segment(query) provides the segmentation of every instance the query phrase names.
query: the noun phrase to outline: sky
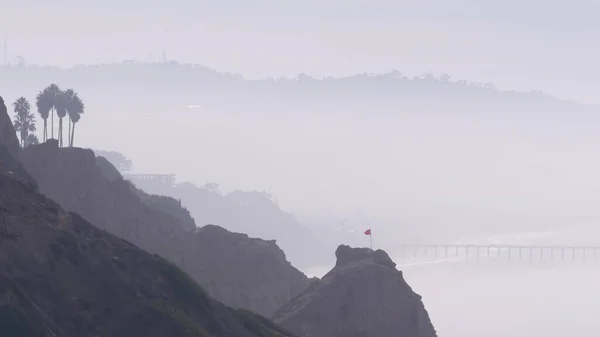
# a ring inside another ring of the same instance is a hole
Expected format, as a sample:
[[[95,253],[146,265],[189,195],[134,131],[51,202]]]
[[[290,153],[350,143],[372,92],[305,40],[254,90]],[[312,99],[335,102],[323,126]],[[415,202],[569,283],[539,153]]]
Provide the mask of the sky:
[[[600,26],[595,20],[600,12],[600,2],[580,0],[569,2],[558,1],[382,0],[279,1],[265,0],[202,0],[81,2],[72,0],[1,0],[0,32],[7,35],[9,60],[13,63],[20,54],[29,62],[63,66],[132,60],[160,60],[164,49],[169,59],[201,64],[223,71],[238,72],[249,78],[293,76],[302,72],[317,76],[340,76],[365,72],[382,72],[397,69],[410,76],[428,72],[450,74],[453,78],[495,83],[500,89],[543,90],[560,97],[588,103],[600,103],[596,93],[600,84],[596,62],[600,57],[596,41]],[[416,217],[428,216],[433,208],[440,213],[437,222],[449,217],[476,222],[465,217],[526,213],[544,214],[550,206],[557,213],[574,214],[596,202],[594,173],[600,164],[589,157],[595,153],[595,126],[569,121],[567,117],[556,125],[538,123],[444,120],[437,119],[378,121],[296,120],[292,122],[229,119],[204,112],[175,122],[168,116],[144,117],[144,127],[135,131],[148,141],[142,144],[128,141],[129,134],[116,132],[114,118],[123,116],[91,106],[80,127],[80,145],[121,151],[134,160],[134,166],[143,172],[175,172],[180,179],[202,182],[215,181],[230,189],[266,189],[278,197],[286,209],[305,213],[316,208],[391,216],[412,214]],[[183,140],[173,133],[172,139],[154,139],[153,135],[163,131],[165,122],[185,128],[194,127],[184,138],[200,156],[185,156],[166,149],[158,163],[148,151],[148,145],[177,147]],[[104,135],[107,127],[115,131],[109,140]],[[395,153],[389,155],[388,144],[393,144]],[[124,130],[128,121],[119,121]],[[551,193],[560,188],[563,193]]]
[[[221,0],[181,0],[165,1],[111,0],[91,3],[72,0],[58,0],[51,3],[41,0],[1,0],[0,33],[6,35],[8,43],[8,59],[14,63],[20,55],[28,62],[63,66],[131,60],[161,60],[165,50],[167,58],[205,65],[222,71],[237,72],[249,78],[289,76],[304,73],[320,76],[339,76],[365,72],[381,72],[397,69],[411,76],[431,72],[438,74],[446,73],[457,79],[494,83],[501,89],[542,90],[560,97],[586,103],[600,103],[596,93],[600,85],[600,71],[595,65],[600,53],[596,39],[600,30],[600,24],[596,19],[600,13],[600,2],[587,0],[563,1],[419,0],[331,0],[327,1]]]
[[[223,71],[238,72],[249,78],[292,76],[302,72],[318,76],[340,76],[365,72],[382,72],[397,69],[410,76],[429,72],[450,74],[453,78],[495,83],[500,89],[543,90],[563,98],[600,104],[596,94],[600,84],[596,62],[600,57],[596,41],[600,26],[595,20],[600,12],[600,3],[592,1],[551,1],[423,0],[419,1],[357,0],[304,1],[238,0],[106,1],[89,3],[70,0],[1,0],[0,32],[7,35],[9,59],[13,62],[19,54],[32,63],[64,66],[133,60],[161,60],[164,48],[169,59],[201,64]],[[510,214],[545,213],[549,207],[557,213],[573,214],[596,202],[594,172],[600,165],[593,159],[596,127],[566,120],[556,125],[535,122],[528,124],[448,120],[345,121],[304,119],[286,123],[255,120],[235,120],[205,113],[174,121],[168,116],[144,117],[144,127],[135,130],[147,143],[130,142],[128,133],[116,131],[114,119],[124,115],[92,106],[79,127],[79,145],[120,151],[132,158],[139,172],[175,172],[180,179],[202,182],[215,181],[230,189],[266,189],[278,197],[286,209],[305,213],[315,208],[392,216],[411,214],[423,218],[434,209],[440,213],[436,222],[451,217],[477,223],[464,217]],[[167,149],[181,145],[181,135],[158,139],[153,135],[163,132],[165,122],[185,128],[195,125],[184,139],[199,156],[185,156]],[[161,162],[148,152],[148,145],[164,149]],[[388,144],[394,144],[394,155],[388,154]],[[106,128],[114,131],[109,140],[105,135]],[[119,120],[124,131],[128,121]],[[551,193],[560,188],[563,193]]]
[[[301,215],[328,214],[375,217],[382,225],[372,223],[378,245],[386,239],[391,246],[405,237],[405,223],[439,230],[484,227],[496,230],[538,230],[550,225],[596,224],[600,197],[599,122],[577,121],[566,114],[557,120],[481,119],[464,120],[439,117],[395,117],[389,120],[359,119],[338,120],[300,116],[284,121],[236,118],[208,113],[194,113],[175,119],[166,114],[149,117],[138,111],[127,114],[90,105],[78,126],[77,146],[121,151],[132,159],[136,173],[175,173],[179,179],[202,183],[214,181],[229,189],[271,191],[284,210]],[[396,69],[408,75],[447,73],[454,79],[494,83],[499,89],[538,90],[578,102],[600,104],[600,43],[600,0],[278,0],[121,0],[87,1],[65,0],[0,0],[0,34],[7,37],[9,62],[16,62],[18,55],[30,63],[66,66],[133,60],[162,60],[164,50],[168,59],[201,64],[221,71],[242,73],[247,78],[293,76],[303,72],[315,76],[339,76]],[[442,335],[479,336],[497,328],[496,335],[506,335],[515,327],[521,331],[537,327],[519,336],[559,334],[598,321],[580,315],[595,313],[586,294],[599,292],[593,287],[574,286],[581,293],[564,297],[553,289],[573,287],[572,279],[593,280],[592,275],[571,273],[534,277],[504,273],[478,277],[448,270],[446,274],[410,274],[418,292],[422,292]],[[467,315],[456,307],[457,300],[471,308],[487,308]],[[499,281],[500,291],[487,291],[490,283]],[[561,238],[561,244],[575,244],[571,238]],[[584,309],[566,313],[580,302]],[[473,326],[481,331],[456,331]],[[539,288],[550,276],[554,281]]]

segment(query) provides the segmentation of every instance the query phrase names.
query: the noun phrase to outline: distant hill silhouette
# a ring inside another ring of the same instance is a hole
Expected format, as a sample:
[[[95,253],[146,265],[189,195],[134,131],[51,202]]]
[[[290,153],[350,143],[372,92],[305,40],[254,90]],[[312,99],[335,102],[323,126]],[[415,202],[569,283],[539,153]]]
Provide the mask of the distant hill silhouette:
[[[149,64],[130,62],[119,64],[87,65],[63,69],[55,67],[24,66],[18,67],[0,67],[0,77],[15,84],[5,92],[10,97],[36,91],[48,83],[59,82],[79,89],[89,106],[106,108],[108,103],[112,109],[134,109],[151,108],[155,111],[171,111],[187,104],[198,104],[211,110],[233,111],[240,113],[262,111],[282,114],[290,112],[389,115],[430,112],[443,113],[463,113],[476,112],[484,115],[500,111],[517,115],[528,113],[584,113],[597,111],[599,107],[583,105],[549,96],[538,91],[520,92],[498,90],[491,84],[451,80],[446,74],[436,77],[431,74],[415,77],[407,77],[397,71],[381,74],[358,74],[346,77],[316,79],[302,73],[295,78],[248,80],[237,74],[222,73],[200,65],[182,64],[172,61],[168,63],[157,63]],[[109,103],[105,97],[111,97]]]

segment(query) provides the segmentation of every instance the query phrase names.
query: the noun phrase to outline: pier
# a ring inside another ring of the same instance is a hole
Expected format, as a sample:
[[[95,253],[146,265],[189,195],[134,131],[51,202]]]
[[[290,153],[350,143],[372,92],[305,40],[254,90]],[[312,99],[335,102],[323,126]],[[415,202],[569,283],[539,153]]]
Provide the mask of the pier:
[[[541,261],[568,260],[600,260],[600,246],[538,245],[501,245],[479,244],[410,244],[408,245],[402,245],[400,251],[405,259],[436,258],[453,258],[458,257],[470,259],[472,258],[479,259],[483,258],[490,259]]]

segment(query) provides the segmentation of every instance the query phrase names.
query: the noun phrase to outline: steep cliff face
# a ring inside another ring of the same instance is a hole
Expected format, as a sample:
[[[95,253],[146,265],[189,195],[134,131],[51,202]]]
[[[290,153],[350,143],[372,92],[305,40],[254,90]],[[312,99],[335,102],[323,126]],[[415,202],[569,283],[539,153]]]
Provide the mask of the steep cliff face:
[[[11,119],[6,105],[2,97],[0,97],[0,144],[3,144],[11,155],[16,158],[20,145]]]
[[[384,251],[353,248],[341,245],[336,252],[337,262],[335,267],[319,281],[314,283],[307,291],[280,309],[273,317],[274,321],[299,336],[316,337],[382,337],[386,336],[403,337],[436,337],[437,335],[419,295],[415,293],[405,281],[401,271],[396,270],[395,264]]]
[[[245,311],[231,309],[212,299],[183,272],[162,258],[147,253],[127,242],[94,227],[78,215],[65,213],[58,205],[17,180],[6,171],[0,169],[0,336],[15,337],[95,337],[99,336],[128,337],[134,336],[155,337],[283,337],[292,336],[264,318]]]
[[[236,191],[224,195],[217,191],[204,187],[197,187],[188,183],[184,183],[174,186],[152,183],[140,178],[140,180],[132,180],[139,188],[150,193],[170,196],[180,200],[188,208],[198,225],[216,224],[234,232],[239,232],[269,240],[273,239],[286,253],[288,260],[298,267],[309,267],[322,262],[323,251],[320,242],[313,237],[311,231],[298,222],[294,216],[281,210],[268,194],[255,191],[251,192]],[[307,250],[308,245],[311,249]]]
[[[27,147],[20,152],[21,162],[38,183],[40,192],[56,201],[67,211],[76,212],[95,225],[129,241],[152,253],[156,253],[177,264],[181,264],[186,239],[179,221],[168,214],[152,210],[142,203],[139,198],[132,194],[127,183],[122,180],[107,180],[97,165],[94,153],[90,150],[78,148],[59,148],[56,142],[48,142],[40,145]]]
[[[155,207],[160,198],[148,199],[133,188],[130,183],[112,175],[110,168],[105,167],[107,163],[101,160],[101,169],[92,151],[78,148],[58,148],[55,143],[46,143],[23,149],[20,154],[21,161],[38,183],[41,192],[56,201],[67,210],[78,213],[91,223],[131,242],[148,252],[156,253],[181,267],[201,284],[207,287],[207,291],[216,299],[239,308],[249,309],[264,315],[271,315],[282,305],[305,290],[308,285],[308,279],[286,261],[284,253],[260,241],[254,241],[226,231],[208,230],[190,231],[190,224],[182,221],[178,215],[182,212],[171,212],[172,204]],[[262,259],[269,261],[265,264]]]
[[[181,205],[181,202],[171,197],[159,195],[154,195],[148,194],[137,188],[130,182],[132,192],[139,197],[141,201],[149,207],[171,215],[177,218],[185,229],[190,231],[195,230],[197,226],[189,211]]]
[[[277,309],[308,288],[309,282],[305,275],[296,269],[286,260],[284,252],[273,241],[251,238],[244,234],[232,233],[218,226],[208,225],[197,229],[194,233],[194,244],[192,253],[198,261],[194,266],[190,266],[189,272],[194,275],[201,285],[216,298],[221,299],[225,304],[238,308],[246,308],[263,315],[270,315]],[[211,278],[204,278],[203,275],[211,275]]]

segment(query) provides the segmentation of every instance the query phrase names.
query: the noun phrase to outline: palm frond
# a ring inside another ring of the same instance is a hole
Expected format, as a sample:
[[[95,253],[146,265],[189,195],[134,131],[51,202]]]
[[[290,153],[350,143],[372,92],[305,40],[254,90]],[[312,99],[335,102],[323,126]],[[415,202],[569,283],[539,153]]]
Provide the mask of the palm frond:
[[[43,120],[47,119],[53,106],[53,95],[48,88],[46,88],[38,93],[36,97],[36,104],[38,112]]]

